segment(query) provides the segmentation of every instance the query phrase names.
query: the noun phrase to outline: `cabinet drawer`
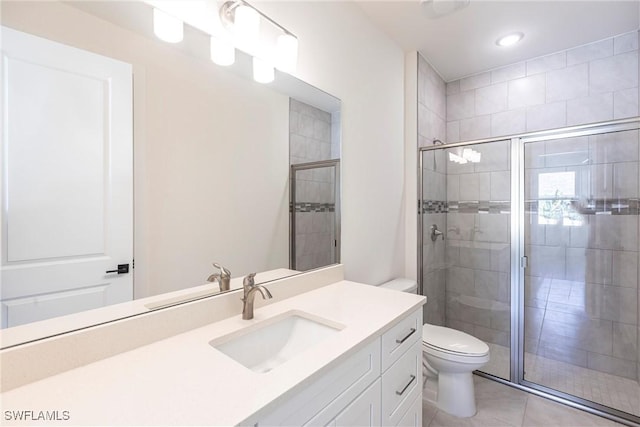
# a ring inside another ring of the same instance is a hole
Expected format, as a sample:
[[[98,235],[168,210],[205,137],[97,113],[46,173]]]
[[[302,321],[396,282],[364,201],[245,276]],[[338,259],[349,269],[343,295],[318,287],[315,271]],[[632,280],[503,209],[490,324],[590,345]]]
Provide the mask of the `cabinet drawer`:
[[[382,375],[382,425],[389,426],[396,426],[400,421],[417,396],[421,396],[422,390],[422,377],[421,373],[422,359],[421,349],[422,345],[421,341],[417,341]]]
[[[410,347],[417,341],[421,341],[422,329],[422,306],[401,321],[382,336],[382,369],[383,373],[387,369]]]
[[[257,426],[273,426],[284,425],[288,426],[319,425],[327,425],[342,410],[380,376],[380,340],[376,339],[360,351],[325,374],[319,379],[300,391],[283,404],[261,417]]]

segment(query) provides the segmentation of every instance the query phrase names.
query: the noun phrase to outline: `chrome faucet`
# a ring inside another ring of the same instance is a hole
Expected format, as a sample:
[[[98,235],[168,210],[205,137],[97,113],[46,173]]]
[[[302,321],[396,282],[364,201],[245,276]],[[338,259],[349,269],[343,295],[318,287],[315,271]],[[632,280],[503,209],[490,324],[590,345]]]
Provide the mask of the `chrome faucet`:
[[[443,232],[439,230],[438,231],[438,226],[434,223],[430,228],[430,234],[431,240],[435,242],[439,236],[445,241],[445,237]]]
[[[271,299],[272,295],[268,289],[260,285],[256,285],[254,279],[256,273],[252,273],[243,278],[243,283],[244,295],[242,299],[243,303],[242,319],[247,320],[254,318],[254,304],[255,294],[259,291],[264,299]]]
[[[220,291],[229,291],[230,287],[231,272],[227,269],[214,261],[213,266],[221,271],[219,273],[215,273],[209,276],[207,279],[208,282],[213,282],[217,281],[219,283]]]

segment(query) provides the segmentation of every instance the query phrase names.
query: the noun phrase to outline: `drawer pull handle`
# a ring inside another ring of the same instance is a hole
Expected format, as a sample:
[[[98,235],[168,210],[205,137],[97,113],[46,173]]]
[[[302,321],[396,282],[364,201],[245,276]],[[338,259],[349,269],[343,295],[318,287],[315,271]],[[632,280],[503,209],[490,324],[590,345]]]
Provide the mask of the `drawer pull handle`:
[[[415,375],[411,375],[410,378],[410,380],[404,387],[401,391],[396,391],[395,393],[400,396],[404,394],[404,393],[409,387],[416,379],[416,377]]]
[[[416,330],[415,328],[411,328],[410,331],[404,338],[400,339],[396,339],[396,343],[398,344],[402,344],[403,343],[412,335],[416,332]]]

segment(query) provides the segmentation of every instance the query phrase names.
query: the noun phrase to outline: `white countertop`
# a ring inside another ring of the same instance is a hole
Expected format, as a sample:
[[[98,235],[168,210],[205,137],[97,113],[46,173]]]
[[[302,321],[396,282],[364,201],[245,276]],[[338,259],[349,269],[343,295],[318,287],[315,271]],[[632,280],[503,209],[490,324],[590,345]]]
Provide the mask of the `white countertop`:
[[[1,394],[2,425],[21,425],[6,421],[5,411],[27,410],[40,411],[68,411],[69,421],[28,422],[24,425],[237,425],[250,417],[276,406],[311,381],[362,347],[373,338],[393,326],[400,318],[421,306],[426,301],[424,297],[346,281],[342,281],[257,309],[253,320],[242,320],[239,315],[124,353],[29,384]],[[346,325],[344,329],[267,373],[254,373],[208,345],[210,340],[291,310],[298,310]]]

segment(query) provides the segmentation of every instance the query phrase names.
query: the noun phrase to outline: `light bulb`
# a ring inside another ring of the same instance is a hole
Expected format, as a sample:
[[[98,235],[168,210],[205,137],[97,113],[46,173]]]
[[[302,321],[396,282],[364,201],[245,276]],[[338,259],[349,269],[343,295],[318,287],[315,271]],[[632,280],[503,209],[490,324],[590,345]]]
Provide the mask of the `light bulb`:
[[[496,41],[496,44],[500,46],[505,47],[513,45],[520,41],[524,36],[524,34],[520,32],[516,33],[509,34],[500,38]]]
[[[244,50],[251,52],[255,49],[260,31],[260,16],[258,12],[250,6],[244,5],[239,5],[234,12],[234,32],[240,47]]]
[[[290,73],[295,72],[297,64],[298,43],[298,39],[294,36],[290,34],[284,34],[277,37],[277,60],[276,65],[278,69]]]
[[[256,82],[263,83],[268,83],[272,82],[275,78],[275,71],[273,66],[264,60],[255,56],[253,59],[253,77]]]
[[[166,42],[175,43],[182,41],[183,37],[183,22],[177,18],[162,11],[154,8],[153,13],[153,22],[154,32],[157,37]]]
[[[210,37],[210,56],[212,61],[217,64],[223,66],[227,66],[232,65],[235,61],[235,49],[231,43],[226,40],[214,37]]]

